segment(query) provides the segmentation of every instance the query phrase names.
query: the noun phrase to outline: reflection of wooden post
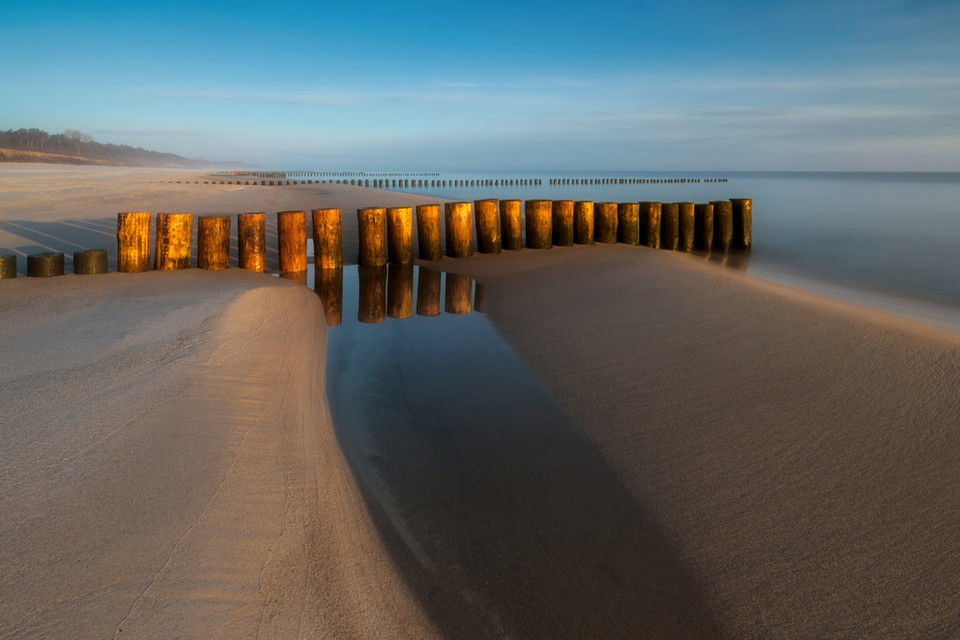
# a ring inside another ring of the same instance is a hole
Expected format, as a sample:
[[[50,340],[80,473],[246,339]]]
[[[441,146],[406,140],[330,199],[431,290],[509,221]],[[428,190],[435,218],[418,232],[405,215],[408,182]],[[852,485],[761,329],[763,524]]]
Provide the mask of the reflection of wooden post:
[[[307,253],[306,242],[307,236],[305,211],[284,211],[277,213],[279,266],[281,273],[293,274],[307,271]]]
[[[359,297],[358,320],[363,323],[380,323],[386,320],[386,287],[387,267],[382,266],[359,266]]]
[[[391,264],[388,268],[387,299],[387,315],[392,318],[403,319],[411,317],[413,312],[413,294],[414,288],[413,277],[414,265],[408,264]]]
[[[552,202],[548,200],[526,200],[525,205],[525,217],[526,247],[534,249],[552,249]]]
[[[440,314],[441,285],[441,272],[425,268],[420,266],[418,274],[416,311],[419,316],[436,316]]]
[[[108,255],[106,249],[98,249],[94,250],[82,250],[73,253],[73,263],[74,273],[79,275],[102,274],[108,272]]]
[[[752,199],[731,199],[732,211],[733,238],[732,243],[733,247],[747,250],[751,249],[752,243]]]
[[[442,256],[440,215],[440,208],[438,204],[426,204],[416,206],[416,212],[418,235],[418,255],[420,259],[433,261],[440,260]]]
[[[11,279],[17,277],[17,256],[14,254],[0,254],[0,279]]]
[[[461,315],[471,313],[473,308],[472,301],[472,290],[473,280],[467,276],[450,273],[446,273],[445,306],[446,313]]]
[[[64,254],[59,252],[45,252],[41,253],[27,255],[27,275],[31,277],[47,277],[60,276],[64,275]]]
[[[639,205],[636,203],[618,203],[617,238],[618,242],[635,246],[639,244]]]
[[[659,249],[661,244],[661,204],[658,202],[651,202],[647,201],[639,203],[639,212],[641,235],[641,241],[644,245],[652,248]]]
[[[695,210],[694,203],[686,202],[677,203],[678,208],[679,226],[679,245],[682,250],[690,253],[694,247]]]
[[[729,252],[732,246],[733,238],[733,219],[732,204],[729,200],[713,202],[714,208],[714,247],[724,253]]]
[[[151,214],[147,212],[120,212],[118,216],[117,238],[118,242],[118,271],[125,273],[142,272],[151,270],[150,255],[150,238]]]
[[[238,215],[238,260],[240,268],[258,272],[266,271],[266,214],[262,212],[255,213],[242,213]]]
[[[446,254],[451,257],[458,258],[465,258],[473,255],[472,214],[472,204],[468,202],[445,203],[446,248]]]
[[[193,214],[187,213],[157,213],[155,269],[167,271],[185,269],[190,267],[192,248]]]
[[[320,299],[324,309],[325,322],[328,327],[339,326],[342,321],[343,279],[343,268],[314,268],[314,289]]]
[[[679,209],[676,203],[663,203],[661,206],[662,215],[661,240],[661,248],[668,250],[676,250],[679,245]]]
[[[523,231],[521,209],[521,200],[500,200],[500,216],[502,247],[507,250],[519,250],[523,248]]]
[[[382,208],[366,208],[357,210],[358,222],[359,246],[359,256],[358,261],[361,266],[376,267],[383,267],[387,262],[386,219],[386,210]]]
[[[572,246],[574,239],[574,202],[567,200],[555,200],[552,204],[552,244],[555,246]]]
[[[596,242],[605,243],[617,243],[618,210],[617,203],[609,202],[596,203],[595,210],[595,238]]]
[[[474,211],[476,227],[478,252],[488,254],[496,254],[501,252],[501,235],[498,208],[498,199],[486,199],[474,201]]]
[[[197,264],[198,268],[208,270],[223,270],[229,268],[230,252],[230,242],[231,220],[230,216],[210,215],[206,215],[198,217],[198,255]]]
[[[576,201],[574,208],[574,242],[578,244],[594,244],[594,203],[591,201]]]
[[[387,216],[387,235],[388,261],[392,264],[407,264],[412,263],[414,257],[413,252],[413,209],[409,207],[399,207],[397,208],[388,208],[386,212]]]
[[[314,264],[317,269],[337,269],[342,268],[343,262],[342,233],[342,211],[338,207],[312,210],[312,222],[314,246]]]
[[[474,309],[475,311],[483,313],[484,305],[484,293],[485,293],[483,285],[479,282],[475,282],[474,299]]]
[[[713,246],[714,226],[714,208],[713,204],[695,204],[694,244],[696,249],[710,252]]]

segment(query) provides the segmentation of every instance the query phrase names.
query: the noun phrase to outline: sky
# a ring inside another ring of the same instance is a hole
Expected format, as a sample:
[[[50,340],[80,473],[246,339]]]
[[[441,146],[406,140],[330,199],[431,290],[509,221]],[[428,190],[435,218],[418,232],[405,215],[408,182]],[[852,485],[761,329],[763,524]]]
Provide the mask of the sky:
[[[392,171],[602,171],[875,170],[960,171],[960,2],[861,0],[777,2],[494,0],[483,2],[249,2],[0,0],[0,55],[6,63],[0,88],[0,130],[35,127],[56,133],[78,128],[98,140],[213,160],[238,161],[273,169]]]

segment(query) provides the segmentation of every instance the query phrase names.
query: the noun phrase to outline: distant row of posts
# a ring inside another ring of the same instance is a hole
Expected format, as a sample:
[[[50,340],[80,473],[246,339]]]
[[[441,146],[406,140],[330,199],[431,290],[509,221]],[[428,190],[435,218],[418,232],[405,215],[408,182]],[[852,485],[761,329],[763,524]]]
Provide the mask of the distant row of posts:
[[[249,180],[204,180],[202,184],[211,184],[253,186],[290,186],[314,184],[337,184],[384,189],[393,188],[444,188],[538,186],[543,184],[543,178],[510,178],[464,179],[388,178],[344,178],[290,180],[284,173],[265,172],[253,174],[253,177],[269,177],[275,179]],[[727,183],[728,178],[619,178],[564,178],[548,179],[548,184],[561,186],[594,185],[676,184]],[[190,184],[190,181],[176,181],[177,184],[183,183]],[[192,184],[201,184],[200,180],[195,180]]]

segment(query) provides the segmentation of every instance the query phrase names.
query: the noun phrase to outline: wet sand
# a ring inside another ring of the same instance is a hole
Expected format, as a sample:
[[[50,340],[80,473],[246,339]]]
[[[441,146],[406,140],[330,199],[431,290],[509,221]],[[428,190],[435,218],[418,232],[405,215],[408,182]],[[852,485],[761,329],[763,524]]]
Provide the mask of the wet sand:
[[[399,472],[424,452],[400,441],[388,457],[396,478],[391,495],[349,467],[362,457],[341,452],[326,399],[326,336],[319,299],[301,286],[237,270],[0,281],[0,403],[3,407],[0,514],[0,635],[7,637],[731,637],[955,637],[960,616],[960,464],[960,335],[759,281],[685,256],[622,246],[594,246],[441,260],[440,268],[470,275],[484,285],[484,313],[508,343],[450,384],[442,402],[421,405],[425,430],[448,425],[456,391],[475,407],[474,443],[483,443],[483,399],[469,396],[476,377],[497,377],[497,356],[513,372],[521,361],[548,412],[533,417],[514,394],[488,448],[442,458],[447,485]],[[415,196],[323,184],[281,188],[161,184],[155,171],[0,166],[0,250],[114,248],[115,213],[124,210],[228,213],[340,206],[345,209],[429,201]],[[345,216],[345,256],[356,255],[353,215]],[[417,379],[408,375],[385,390],[402,399]],[[443,451],[451,442],[426,439],[427,452]],[[373,417],[390,424],[390,410]]]

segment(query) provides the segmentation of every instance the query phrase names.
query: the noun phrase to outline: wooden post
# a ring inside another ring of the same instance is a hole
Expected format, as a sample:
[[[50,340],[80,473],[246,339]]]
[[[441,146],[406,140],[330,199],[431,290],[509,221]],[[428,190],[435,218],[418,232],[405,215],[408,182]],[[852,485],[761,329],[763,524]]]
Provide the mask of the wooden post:
[[[500,216],[502,247],[507,250],[519,250],[523,248],[523,230],[521,210],[521,201],[514,199],[500,201]]]
[[[420,259],[433,261],[440,260],[442,256],[440,215],[440,206],[436,204],[426,204],[416,206],[416,212],[418,236],[418,255]]]
[[[732,203],[728,200],[713,202],[714,208],[714,247],[719,250],[725,253],[729,252],[732,247],[733,237],[733,220]]]
[[[338,208],[326,208],[311,210],[314,247],[314,263],[316,268],[320,270],[343,268],[342,217],[342,211]]]
[[[501,252],[501,233],[498,209],[498,199],[485,199],[474,201],[474,210],[478,252],[488,254],[497,254]]]
[[[323,306],[326,326],[332,327],[340,325],[342,321],[343,281],[343,268],[314,268],[314,290],[319,297]]]
[[[419,266],[417,286],[417,294],[416,311],[417,315],[432,317],[440,314],[441,285],[441,280],[442,276],[441,272]]]
[[[143,272],[151,270],[150,250],[151,214],[147,212],[120,212],[118,216],[117,238],[118,242],[118,271],[125,273]]]
[[[413,245],[413,209],[409,207],[387,208],[387,236],[388,260],[391,264],[400,265],[412,263],[414,258]]]
[[[307,236],[305,211],[284,211],[277,213],[279,266],[280,272],[292,274],[306,272],[308,267],[306,242]]]
[[[552,204],[552,244],[555,246],[572,246],[574,241],[574,202],[567,200],[554,200]]]
[[[230,250],[231,218],[227,215],[203,215],[198,217],[198,234],[197,239],[198,253],[197,264],[198,268],[208,270],[223,270],[229,268]]]
[[[644,245],[652,248],[659,249],[661,245],[662,212],[661,203],[646,201],[639,203],[639,211],[641,235],[641,241]]]
[[[240,268],[257,272],[262,272],[266,270],[266,213],[262,212],[242,213],[238,215],[238,261]]]
[[[64,254],[59,252],[44,252],[42,253],[27,255],[27,275],[31,277],[51,277],[64,275]]]
[[[617,243],[618,211],[617,203],[611,202],[602,202],[596,204],[595,213],[595,238],[596,242],[605,243]]]
[[[694,244],[696,249],[705,251],[709,253],[713,249],[714,229],[714,208],[713,204],[695,204]]]
[[[694,248],[695,234],[695,208],[694,203],[688,202],[682,202],[677,204],[678,208],[679,226],[679,245],[682,250],[688,252],[692,252]]]
[[[473,284],[473,280],[467,276],[447,272],[445,276],[446,281],[445,296],[445,313],[460,315],[471,313],[473,309],[472,292]]]
[[[752,246],[752,199],[731,199],[732,210],[733,238],[732,244],[734,248],[750,250]]]
[[[191,261],[193,228],[193,214],[187,213],[157,213],[156,236],[155,269],[168,271],[190,268]]]
[[[574,242],[578,244],[594,244],[594,203],[591,201],[576,201],[574,208]]]
[[[390,264],[388,268],[387,299],[387,316],[400,319],[410,318],[413,313],[413,300],[414,282],[413,278],[414,266],[411,262],[402,264]]]
[[[676,250],[679,245],[679,209],[676,203],[663,203],[661,206],[662,215],[661,240],[661,248],[668,250]]]
[[[358,261],[361,266],[372,267],[383,267],[387,262],[386,221],[386,208],[365,208],[357,210],[358,222],[359,246],[359,256]]]
[[[465,258],[473,255],[472,214],[472,204],[468,202],[445,203],[446,249],[446,255],[455,258]]]
[[[77,251],[73,253],[73,265],[74,273],[80,275],[102,274],[108,272],[108,254],[106,249],[94,249]]]
[[[383,323],[386,318],[386,285],[387,269],[385,265],[377,266],[366,266],[362,265],[358,267],[359,277],[359,295],[358,320],[362,323]]]
[[[11,279],[17,277],[17,256],[14,254],[0,254],[0,279]]]
[[[639,207],[638,203],[627,202],[618,204],[617,239],[618,242],[634,246],[639,245]]]
[[[534,249],[552,249],[552,200],[525,200],[525,217],[526,247]]]

